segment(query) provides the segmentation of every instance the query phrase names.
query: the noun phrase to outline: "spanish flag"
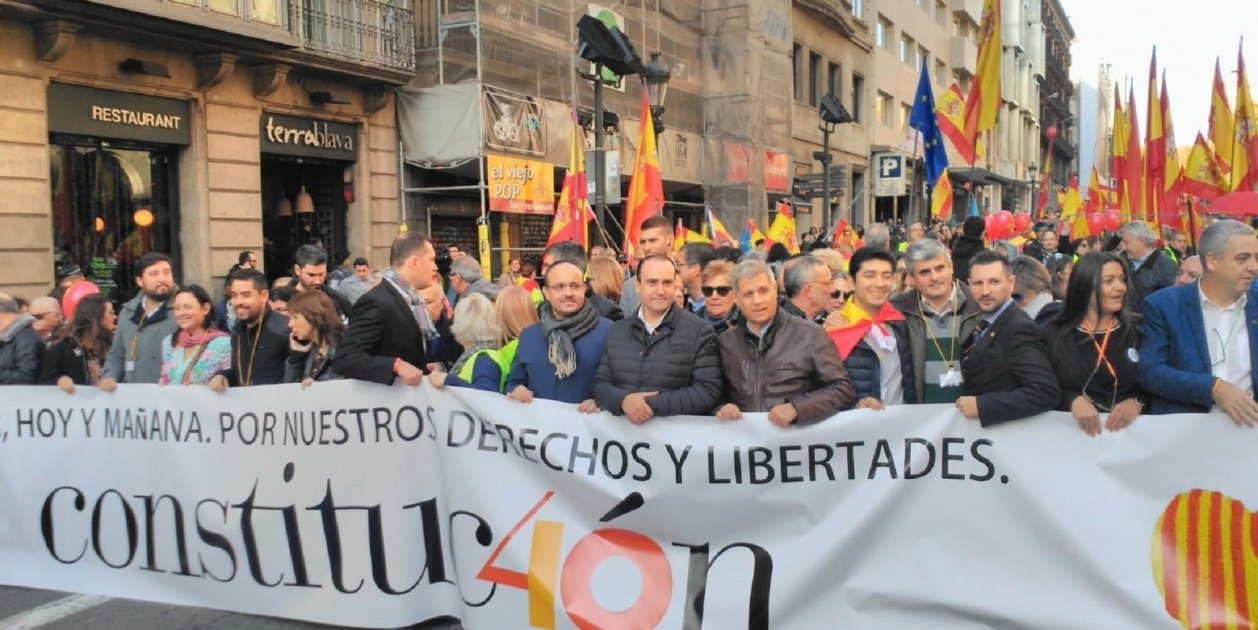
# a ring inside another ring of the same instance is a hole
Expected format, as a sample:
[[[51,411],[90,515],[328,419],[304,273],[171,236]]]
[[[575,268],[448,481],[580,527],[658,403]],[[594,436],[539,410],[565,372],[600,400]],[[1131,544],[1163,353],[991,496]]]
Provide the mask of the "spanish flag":
[[[1258,184],[1258,124],[1255,118],[1255,107],[1248,80],[1242,51],[1238,50],[1238,78],[1236,112],[1234,119],[1237,135],[1232,149],[1231,168],[1231,191],[1253,191]]]
[[[1209,136],[1213,146],[1213,157],[1219,164],[1220,171],[1225,175],[1230,175],[1231,169],[1231,159],[1235,136],[1235,130],[1232,109],[1227,96],[1217,56],[1212,92],[1211,107],[1209,118]]]
[[[1218,162],[1203,136],[1199,132],[1183,172],[1185,193],[1211,201],[1225,194],[1229,184],[1227,176],[1222,173]]]
[[[577,242],[588,251],[588,222],[592,217],[586,196],[586,184],[583,153],[584,145],[583,132],[577,120],[575,109],[570,112],[570,151],[568,169],[564,177],[559,198],[546,247],[565,241]]]
[[[946,222],[950,220],[952,212],[953,202],[953,189],[948,175],[948,171],[946,168],[941,174],[934,186],[931,195],[931,213],[932,217]]]
[[[645,87],[641,92],[641,127],[630,188],[625,202],[626,214],[626,241],[623,249],[637,257],[636,251],[642,224],[647,218],[661,213],[663,204],[662,176],[656,150],[654,126]]]
[[[778,213],[768,231],[767,238],[775,242],[783,243],[792,254],[799,253],[800,249],[796,232],[796,223],[789,204],[784,201],[778,203]]]
[[[978,56],[975,75],[966,102],[965,136],[972,142],[976,142],[980,133],[993,129],[996,125],[998,112],[1001,106],[1001,60],[1002,50],[1000,0],[984,0],[984,5],[979,35]]]

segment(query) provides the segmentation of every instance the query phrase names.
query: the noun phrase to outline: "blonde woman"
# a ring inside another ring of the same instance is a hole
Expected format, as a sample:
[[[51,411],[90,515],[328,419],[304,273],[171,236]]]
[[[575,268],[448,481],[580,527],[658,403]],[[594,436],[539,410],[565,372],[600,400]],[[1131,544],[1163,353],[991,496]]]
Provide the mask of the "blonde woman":
[[[496,321],[503,336],[503,342],[499,352],[508,365],[513,362],[521,331],[539,321],[539,317],[530,292],[521,286],[504,288],[495,302]]]
[[[604,256],[591,258],[587,266],[587,277],[591,287],[595,293],[615,303],[619,303],[623,291],[624,277],[621,267],[615,260]]]
[[[454,310],[454,318],[450,328],[455,341],[465,349],[454,363],[449,373],[435,370],[429,374],[430,384],[441,389],[447,385],[501,393],[510,365],[502,360],[499,350],[502,335],[495,318],[493,303],[481,293],[471,293],[461,297]]]

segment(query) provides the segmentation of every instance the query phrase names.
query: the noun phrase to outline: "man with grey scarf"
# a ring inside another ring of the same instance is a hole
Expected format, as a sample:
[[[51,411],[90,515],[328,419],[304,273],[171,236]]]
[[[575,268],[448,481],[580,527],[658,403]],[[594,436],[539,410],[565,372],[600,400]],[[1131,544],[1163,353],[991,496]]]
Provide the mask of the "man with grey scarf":
[[[591,398],[592,382],[603,353],[611,321],[600,316],[586,299],[583,269],[568,260],[556,260],[546,271],[543,292],[546,299],[539,308],[540,322],[524,329],[520,334],[518,349],[505,386],[508,398],[525,403],[540,398],[576,404],[584,411],[592,411],[598,407]]]

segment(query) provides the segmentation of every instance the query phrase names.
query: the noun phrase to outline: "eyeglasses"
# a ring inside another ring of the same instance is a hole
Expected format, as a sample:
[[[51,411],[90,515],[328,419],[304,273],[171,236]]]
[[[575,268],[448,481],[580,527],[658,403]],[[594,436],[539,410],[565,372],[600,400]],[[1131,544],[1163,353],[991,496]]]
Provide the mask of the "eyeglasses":
[[[714,293],[722,297],[728,296],[732,290],[732,286],[702,286],[701,289],[702,294],[706,297],[711,297]]]
[[[830,293],[831,299],[839,300],[843,300],[845,301],[851,296],[852,292],[848,291],[835,290]]]
[[[560,284],[548,285],[545,287],[549,290],[561,293],[566,291],[571,292],[584,292],[584,284],[580,283],[569,283],[565,284],[561,283]]]
[[[41,313],[29,312],[28,314],[37,319],[42,319],[46,317],[55,313],[54,311],[39,312]]]

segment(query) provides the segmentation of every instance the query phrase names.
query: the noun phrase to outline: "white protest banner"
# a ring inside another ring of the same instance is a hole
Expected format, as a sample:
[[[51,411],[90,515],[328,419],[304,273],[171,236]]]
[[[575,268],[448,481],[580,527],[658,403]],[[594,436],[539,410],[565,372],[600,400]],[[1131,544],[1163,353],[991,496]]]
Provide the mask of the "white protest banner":
[[[125,386],[113,395],[84,388],[72,397],[52,388],[8,387],[0,401],[0,583],[143,599],[356,626],[395,627],[445,615],[461,618],[468,628],[562,628],[1095,627],[1258,626],[1258,518],[1244,507],[1258,505],[1258,434],[1218,415],[1143,417],[1127,430],[1089,439],[1066,414],[1054,413],[985,430],[944,405],[846,412],[817,425],[781,430],[756,413],[735,424],[697,417],[655,419],[641,426],[545,400],[523,405],[478,392],[340,382],[251,388],[217,395],[199,387]]]

